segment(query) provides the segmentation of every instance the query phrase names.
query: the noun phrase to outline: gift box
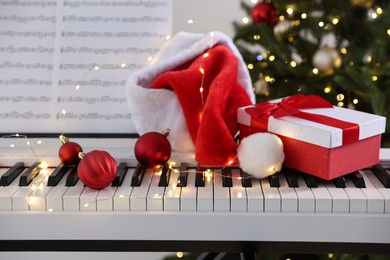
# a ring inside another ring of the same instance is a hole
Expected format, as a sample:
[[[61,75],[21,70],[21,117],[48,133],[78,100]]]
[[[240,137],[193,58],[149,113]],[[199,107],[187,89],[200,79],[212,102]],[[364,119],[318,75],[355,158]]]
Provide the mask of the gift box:
[[[336,178],[363,168],[371,166],[379,162],[381,135],[385,131],[386,117],[334,106],[317,96],[312,95],[306,96],[299,94],[294,96],[262,103],[252,106],[243,107],[238,110],[238,121],[240,128],[240,139],[257,132],[269,132],[278,135],[283,142],[285,157],[284,165],[291,168],[328,180]]]

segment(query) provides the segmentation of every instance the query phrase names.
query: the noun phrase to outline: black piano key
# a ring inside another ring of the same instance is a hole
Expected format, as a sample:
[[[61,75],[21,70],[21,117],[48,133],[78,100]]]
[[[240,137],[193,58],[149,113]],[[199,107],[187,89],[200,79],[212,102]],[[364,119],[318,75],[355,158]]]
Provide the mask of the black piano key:
[[[138,163],[134,172],[132,176],[131,185],[133,187],[140,186],[146,169],[144,166],[139,163]]]
[[[123,163],[120,163],[117,169],[117,173],[115,179],[113,181],[111,186],[114,187],[119,187],[122,183],[127,171],[127,164],[125,162],[121,162]]]
[[[243,171],[241,171],[241,182],[243,187],[252,187],[252,180],[250,176],[250,175]]]
[[[69,169],[70,168],[62,163],[60,164],[59,164],[57,168],[52,172],[48,178],[48,181],[47,186],[56,186],[58,183]]]
[[[186,163],[181,163],[179,169],[179,174],[177,184],[178,187],[185,187],[187,186],[188,168],[188,164]]]
[[[18,162],[9,169],[1,176],[0,181],[0,186],[6,186],[10,185],[15,178],[24,170],[24,165],[22,162]]]
[[[337,177],[339,178],[335,178],[333,181],[336,187],[339,188],[346,188],[345,179],[344,177]]]
[[[303,173],[304,179],[306,183],[307,187],[312,188],[317,188],[318,186],[318,179],[314,176],[307,174]]]
[[[79,179],[77,171],[77,167],[72,167],[69,173],[66,178],[66,184],[64,185],[69,186],[75,186],[77,182]]]
[[[171,173],[171,169],[170,169],[168,164],[165,164],[162,168],[160,177],[158,185],[160,187],[167,187],[169,183],[170,173]]]
[[[366,188],[364,177],[357,171],[355,172],[354,172],[350,174],[349,175],[350,178],[354,184],[357,188]]]
[[[22,173],[22,174],[19,179],[19,186],[28,186],[33,179],[38,175],[41,169],[39,166],[40,164],[40,162],[35,162],[35,163]]]
[[[374,173],[376,176],[386,188],[390,188],[390,172],[382,167],[382,166],[378,164],[376,165],[375,165],[371,168]]]
[[[280,183],[279,178],[275,173],[274,175],[268,176],[268,179],[271,187],[275,188],[279,188],[280,187]]]
[[[233,187],[232,176],[231,169],[230,167],[226,167],[222,169],[222,183],[223,187]]]
[[[283,171],[285,174],[286,179],[288,183],[288,186],[292,188],[297,188],[299,187],[298,180],[298,175],[301,174],[296,171],[296,170],[289,168],[284,168]]]
[[[205,187],[205,180],[204,171],[202,167],[198,167],[195,175],[195,187]]]

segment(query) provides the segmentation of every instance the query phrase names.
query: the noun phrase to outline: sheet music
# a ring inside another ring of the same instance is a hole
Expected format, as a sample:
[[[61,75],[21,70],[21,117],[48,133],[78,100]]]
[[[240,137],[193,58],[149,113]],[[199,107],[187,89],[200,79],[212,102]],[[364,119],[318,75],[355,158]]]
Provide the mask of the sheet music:
[[[172,0],[157,0],[151,1],[109,0],[62,1],[48,0],[44,1],[0,0],[0,117],[2,124],[0,132],[22,132],[135,133],[127,105],[125,83],[131,72],[146,65],[149,57],[157,53],[162,44],[171,33],[172,23]]]

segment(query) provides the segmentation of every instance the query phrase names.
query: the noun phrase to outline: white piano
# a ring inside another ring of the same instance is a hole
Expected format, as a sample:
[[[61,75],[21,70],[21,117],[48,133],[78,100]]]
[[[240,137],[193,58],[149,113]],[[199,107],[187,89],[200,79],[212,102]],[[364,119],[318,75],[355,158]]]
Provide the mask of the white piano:
[[[0,177],[18,162],[23,162],[23,171],[27,171],[34,163],[45,161],[49,167],[36,172],[36,176],[25,186],[19,186],[21,173],[7,185],[0,186],[0,251],[159,251],[163,252],[178,251],[260,252],[321,253],[357,253],[390,254],[390,188],[385,187],[386,176],[378,177],[372,169],[365,169],[341,179],[342,184],[331,181],[327,182],[311,179],[299,173],[280,173],[274,178],[259,180],[247,179],[239,169],[233,167],[227,171],[220,169],[198,169],[191,155],[172,155],[173,169],[168,171],[144,169],[141,177],[135,174],[137,163],[133,155],[134,139],[112,139],[70,138],[80,144],[86,152],[96,149],[106,150],[117,160],[121,175],[118,186],[110,186],[102,190],[93,190],[86,187],[79,181],[70,186],[65,186],[74,170],[64,168],[62,178],[57,178],[55,185],[48,186],[49,179],[60,163],[57,155],[61,142],[56,138],[31,138],[28,146],[23,138],[11,138],[1,140],[0,155]],[[390,164],[390,149],[381,149],[381,162],[385,175],[390,173],[386,169]],[[182,177],[184,166],[188,174]],[[132,184],[134,179],[140,182],[136,185]],[[166,184],[160,184],[162,178]]]

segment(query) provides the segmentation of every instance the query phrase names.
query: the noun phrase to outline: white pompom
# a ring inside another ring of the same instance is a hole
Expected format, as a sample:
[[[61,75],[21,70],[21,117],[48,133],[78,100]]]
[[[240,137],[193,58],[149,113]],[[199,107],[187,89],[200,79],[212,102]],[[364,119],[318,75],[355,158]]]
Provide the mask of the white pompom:
[[[263,178],[271,175],[280,170],[285,157],[283,150],[283,144],[280,138],[273,134],[269,133],[257,133],[244,138],[241,142],[238,148],[238,159],[240,164],[240,168],[245,172],[251,175],[256,178]]]

